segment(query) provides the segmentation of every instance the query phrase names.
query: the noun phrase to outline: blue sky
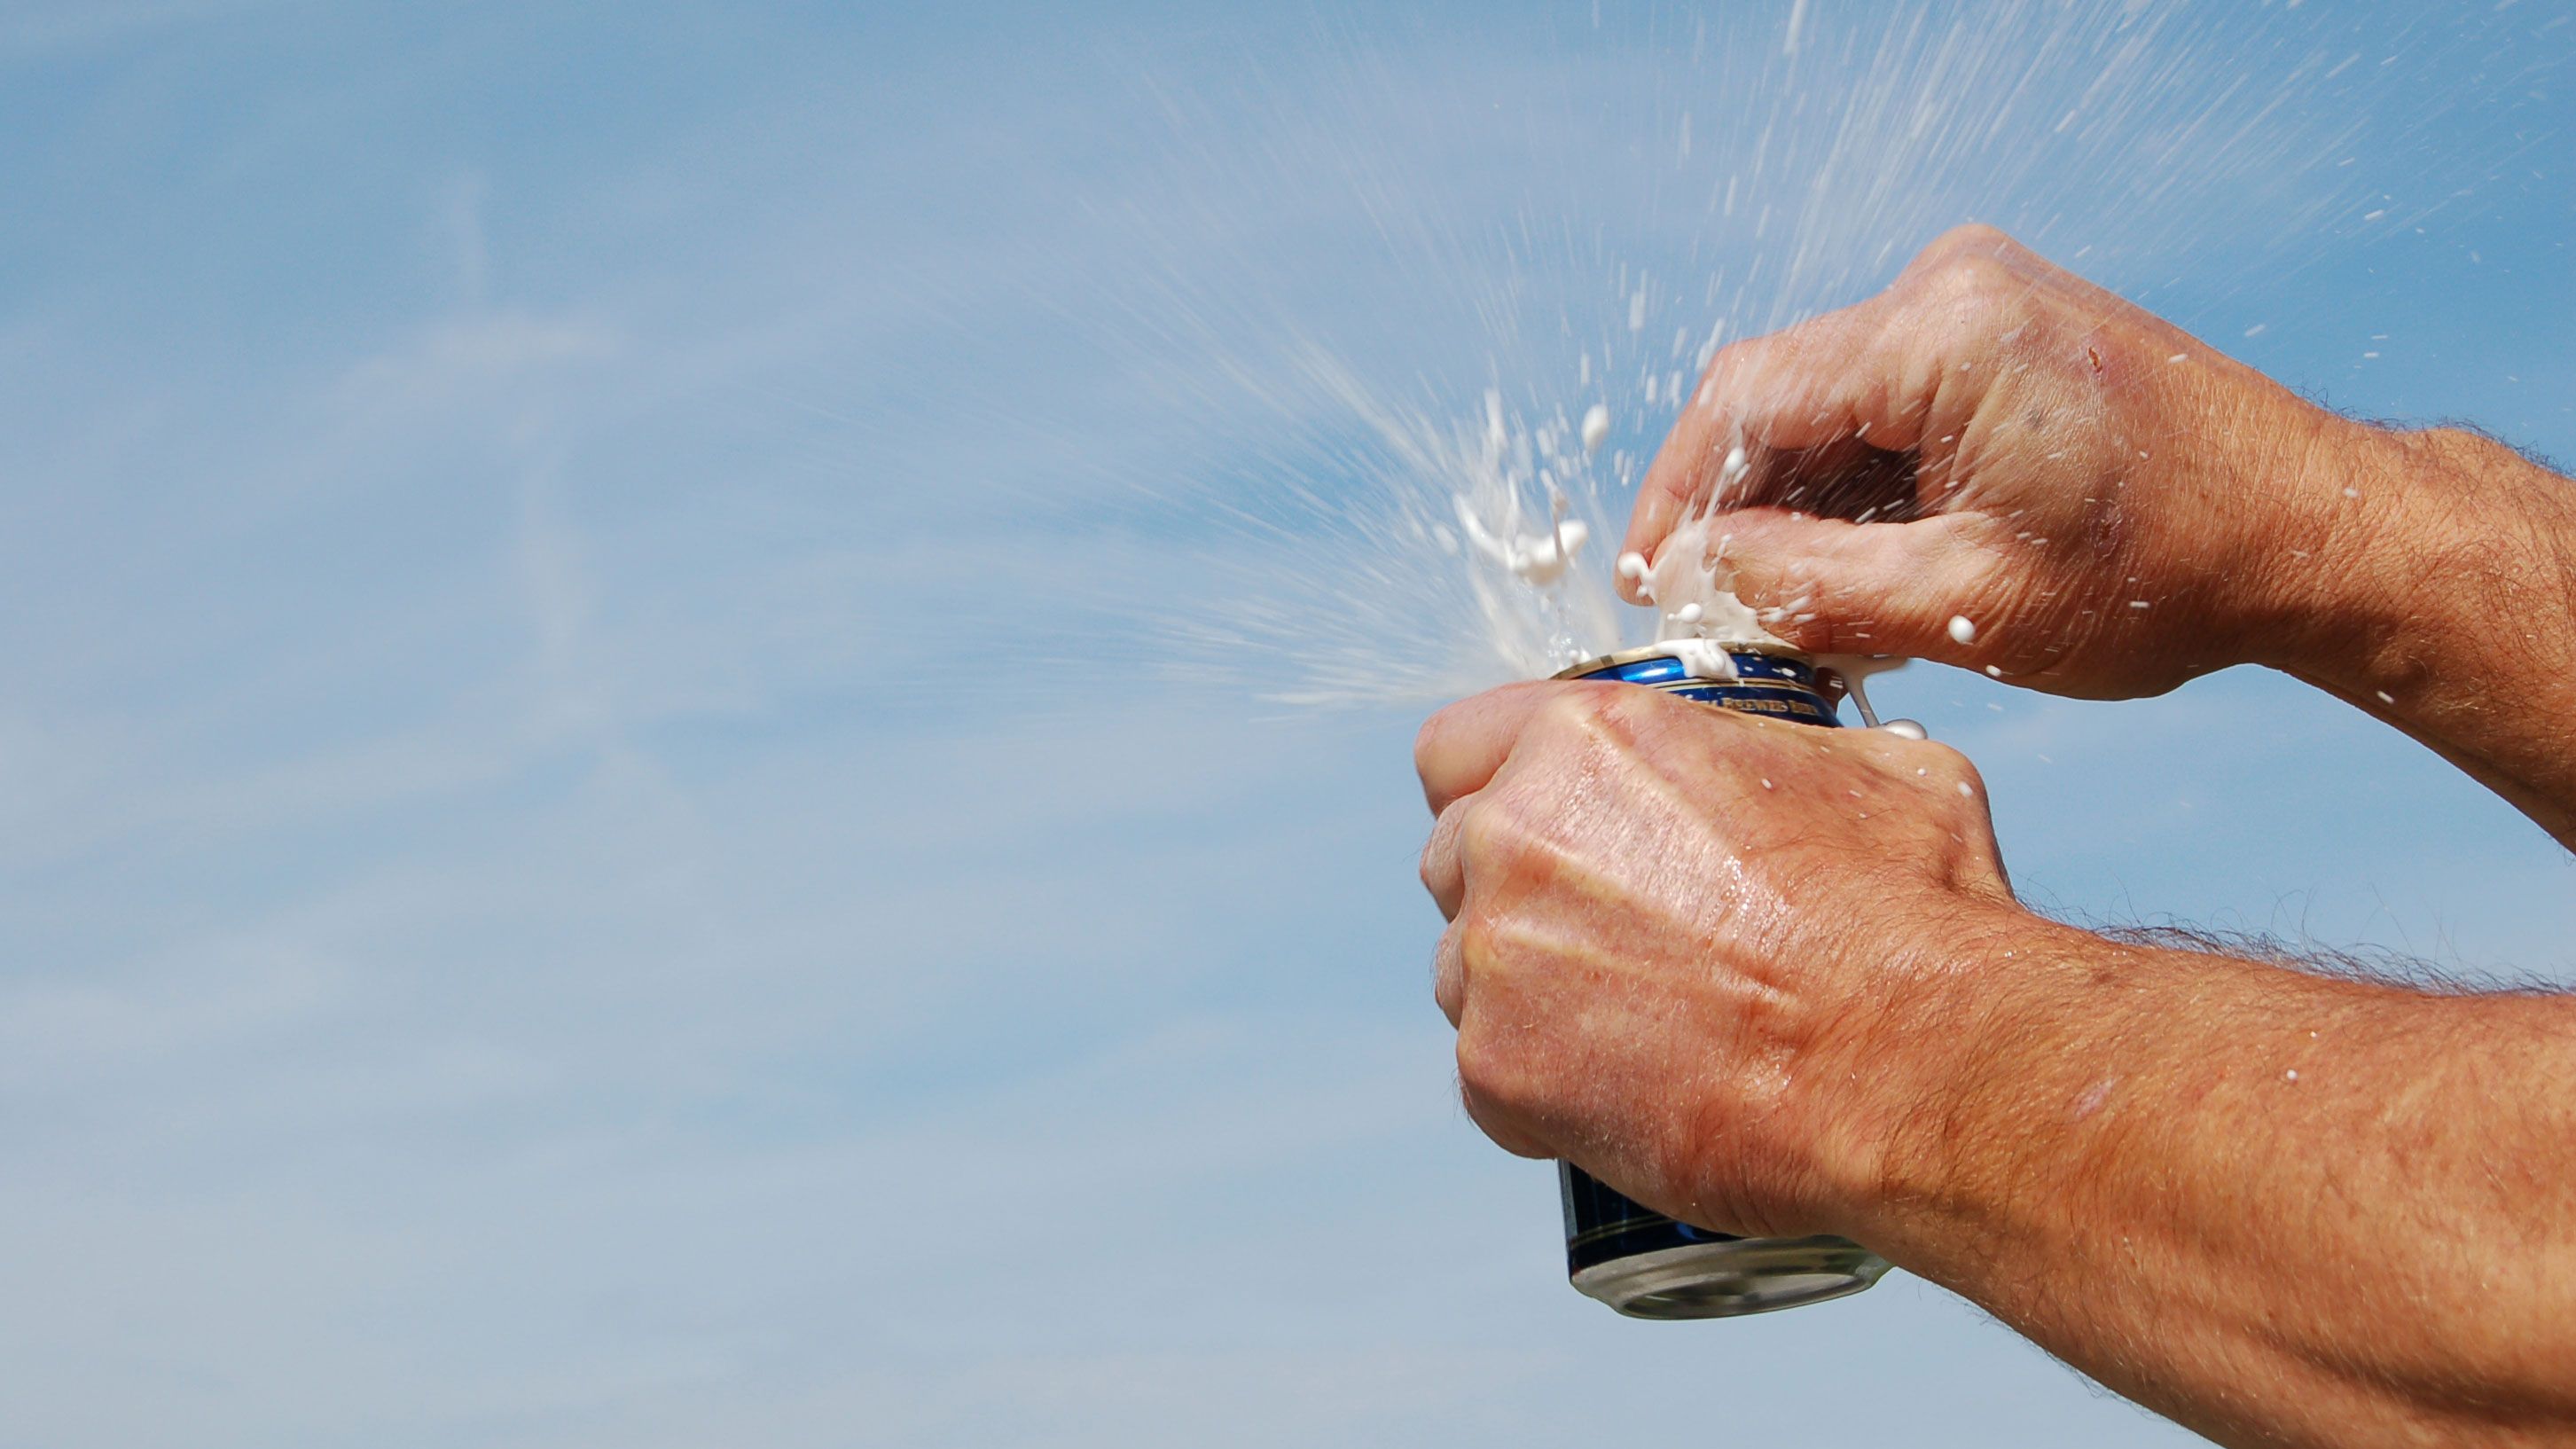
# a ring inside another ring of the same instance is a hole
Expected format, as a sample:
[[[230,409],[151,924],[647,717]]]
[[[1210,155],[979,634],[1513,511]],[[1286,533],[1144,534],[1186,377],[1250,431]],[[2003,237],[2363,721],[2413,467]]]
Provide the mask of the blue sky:
[[[1488,1148],[1453,1106],[1447,1031],[1430,1005],[1409,706],[1310,714],[1251,699],[1241,676],[1294,678],[1301,658],[1193,654],[1170,621],[1272,600],[1327,633],[1361,552],[1296,495],[1356,497],[1355,420],[1297,384],[1304,349],[1433,417],[1468,417],[1489,384],[1537,407],[1573,397],[1574,354],[1624,325],[1623,267],[1657,282],[1655,330],[1756,329],[1863,295],[1948,223],[1994,220],[2295,385],[2366,416],[2474,419],[2561,460],[2576,456],[2573,27],[2556,4],[1984,7],[1808,0],[1793,55],[1786,6],[1020,7],[19,3],[0,17],[0,721],[0,1445],[1435,1444],[1691,1433],[1721,1442],[2158,1444],[2180,1438],[1910,1278],[1833,1307],[1695,1328],[1625,1323],[1564,1288],[1548,1172]],[[2184,919],[2413,953],[2453,969],[2571,978],[2567,860],[2519,818],[2395,735],[2279,679],[2231,674],[2137,705],[2066,704],[1927,669],[1883,688],[1984,767],[2015,879],[2036,904],[2088,919]],[[1653,409],[1616,398],[1632,455],[1660,431]]]

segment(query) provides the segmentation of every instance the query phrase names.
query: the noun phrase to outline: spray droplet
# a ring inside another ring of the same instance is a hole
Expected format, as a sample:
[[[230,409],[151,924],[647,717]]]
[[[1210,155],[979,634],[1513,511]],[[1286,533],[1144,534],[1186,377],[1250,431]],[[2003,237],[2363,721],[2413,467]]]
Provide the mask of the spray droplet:
[[[1581,421],[1581,440],[1587,456],[1596,455],[1610,432],[1610,417],[1606,405],[1596,403],[1587,410]]]
[[[1963,646],[1974,642],[1977,632],[1975,623],[1964,615],[1954,615],[1948,620],[1947,631],[1950,638],[1955,642]]]

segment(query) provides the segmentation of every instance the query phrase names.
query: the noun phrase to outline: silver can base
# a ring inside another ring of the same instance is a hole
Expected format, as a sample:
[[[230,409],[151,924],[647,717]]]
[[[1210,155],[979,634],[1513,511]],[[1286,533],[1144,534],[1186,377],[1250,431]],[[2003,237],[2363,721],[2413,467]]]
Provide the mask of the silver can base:
[[[1739,1316],[1816,1303],[1858,1292],[1876,1283],[1892,1266],[1870,1251],[1841,1237],[1818,1236],[1792,1239],[1740,1239],[1695,1244],[1618,1258],[1573,1274],[1574,1288],[1629,1317],[1654,1320],[1686,1320]]]

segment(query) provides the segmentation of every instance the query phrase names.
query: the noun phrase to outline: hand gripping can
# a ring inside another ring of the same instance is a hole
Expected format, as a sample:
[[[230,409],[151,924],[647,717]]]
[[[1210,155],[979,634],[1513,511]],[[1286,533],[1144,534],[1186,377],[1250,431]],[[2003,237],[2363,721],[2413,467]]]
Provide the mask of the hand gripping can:
[[[1568,1163],[1559,1162],[1569,1274],[1575,1289],[1631,1317],[1666,1320],[1730,1317],[1813,1303],[1857,1292],[1874,1284],[1891,1265],[1850,1239],[1823,1235],[1786,1239],[1743,1238],[1696,1228],[1644,1208]],[[1818,685],[1816,668],[1806,656],[1774,646],[1693,643],[1686,650],[1668,644],[1631,649],[1573,666],[1555,677],[1572,680],[1616,680],[1643,685],[1710,705],[1830,728],[1840,722]]]

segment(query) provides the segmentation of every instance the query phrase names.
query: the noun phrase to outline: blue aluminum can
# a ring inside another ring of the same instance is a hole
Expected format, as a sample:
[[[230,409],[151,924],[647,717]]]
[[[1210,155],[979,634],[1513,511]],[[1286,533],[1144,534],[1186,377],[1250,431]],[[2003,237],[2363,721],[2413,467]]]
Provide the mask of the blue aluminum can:
[[[1576,1289],[1631,1317],[1667,1320],[1731,1317],[1823,1301],[1867,1289],[1889,1270],[1888,1262],[1851,1240],[1823,1235],[1789,1239],[1748,1239],[1693,1227],[1644,1208],[1569,1163],[1559,1163],[1569,1274]],[[1694,645],[1683,651],[1669,644],[1631,649],[1571,667],[1556,678],[1630,682],[1723,708],[1831,728],[1840,724],[1833,706],[1820,689],[1816,666],[1806,656],[1770,645]],[[1722,655],[1734,678],[1711,678],[1707,662]],[[1695,652],[1702,662],[1697,673],[1687,660]]]

